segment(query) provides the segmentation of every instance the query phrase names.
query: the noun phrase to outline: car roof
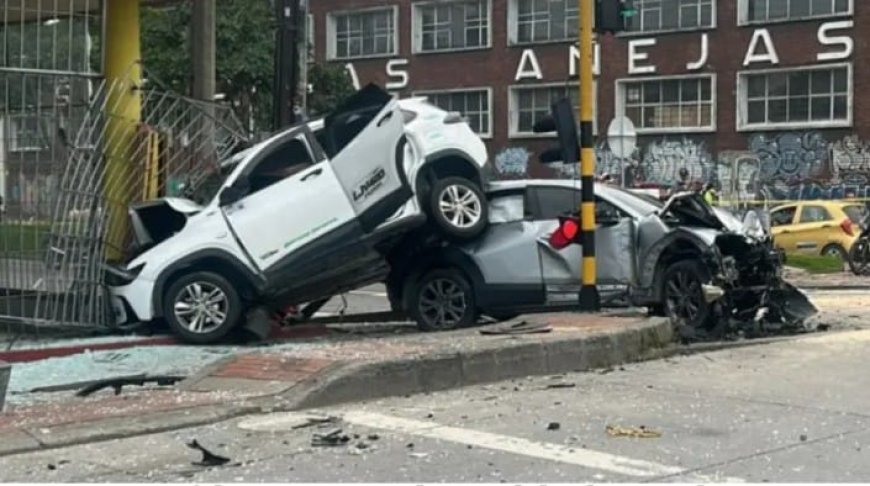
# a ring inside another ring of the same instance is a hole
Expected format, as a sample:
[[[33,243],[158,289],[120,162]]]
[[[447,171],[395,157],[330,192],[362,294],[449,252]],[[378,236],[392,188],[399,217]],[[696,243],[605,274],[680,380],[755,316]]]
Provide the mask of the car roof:
[[[595,183],[595,195],[615,204],[637,216],[643,216],[659,208],[652,203],[643,198],[624,189],[601,183]],[[547,187],[573,189],[578,190],[583,186],[579,179],[522,179],[518,180],[492,181],[487,186],[486,191],[490,196],[505,192],[512,192],[525,189],[529,187]]]

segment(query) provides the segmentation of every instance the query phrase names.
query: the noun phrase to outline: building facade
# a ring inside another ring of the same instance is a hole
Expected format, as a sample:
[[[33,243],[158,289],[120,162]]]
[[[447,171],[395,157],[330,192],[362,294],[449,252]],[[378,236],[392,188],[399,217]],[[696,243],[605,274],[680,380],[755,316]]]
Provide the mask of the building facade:
[[[870,13],[870,5],[856,0],[634,0],[638,11],[624,34],[599,36],[596,48],[596,131],[599,135],[598,171],[621,175],[631,166],[631,183],[671,184],[680,168],[686,167],[696,181],[716,181],[727,191],[756,193],[763,187],[779,199],[856,196],[870,197],[870,99],[860,95],[870,79],[870,64],[860,61],[870,53]],[[462,112],[487,142],[497,168],[505,174],[555,175],[539,165],[534,154],[553,140],[530,131],[535,120],[548,112],[552,98],[568,95],[577,102],[577,0],[321,0],[310,5],[316,61],[344,64],[358,83],[376,82],[403,96],[424,94],[446,109]],[[620,114],[632,119],[638,134],[638,151],[627,160],[613,156],[605,142],[608,123]]]

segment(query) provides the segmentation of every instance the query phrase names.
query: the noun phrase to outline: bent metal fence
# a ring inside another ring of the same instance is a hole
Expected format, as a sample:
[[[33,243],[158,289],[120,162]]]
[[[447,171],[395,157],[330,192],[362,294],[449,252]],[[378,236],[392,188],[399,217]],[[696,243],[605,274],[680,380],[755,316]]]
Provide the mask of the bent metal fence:
[[[47,329],[111,328],[114,324],[108,290],[104,283],[103,262],[124,260],[131,238],[127,214],[129,203],[178,195],[193,188],[239,145],[246,142],[243,127],[228,107],[196,101],[145,83],[130,97],[128,82],[80,78],[68,87],[82,101],[64,116],[56,116],[56,105],[49,105],[49,117],[42,106],[26,99],[14,106],[7,102],[2,120],[32,127],[32,131],[5,132],[0,141],[0,153],[8,153],[3,146],[32,147],[35,153],[50,145],[50,161],[20,166],[4,179],[0,174],[0,181],[9,197],[0,224],[0,333],[5,329],[7,335],[38,334]],[[15,84],[30,85],[29,75],[0,73],[0,82],[8,86]],[[139,122],[120,130],[115,121],[142,110]]]

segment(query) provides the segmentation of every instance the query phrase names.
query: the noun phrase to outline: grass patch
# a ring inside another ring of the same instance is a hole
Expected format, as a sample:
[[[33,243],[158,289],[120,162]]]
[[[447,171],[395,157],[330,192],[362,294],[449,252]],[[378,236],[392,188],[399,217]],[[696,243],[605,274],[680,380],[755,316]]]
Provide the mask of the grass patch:
[[[813,274],[821,274],[842,273],[844,270],[844,264],[842,260],[836,257],[791,253],[786,256],[786,265],[801,269]]]
[[[49,230],[50,226],[43,223],[35,224],[7,223],[5,224],[0,224],[0,255],[5,256],[15,256],[20,257],[41,256],[45,250],[46,236]]]

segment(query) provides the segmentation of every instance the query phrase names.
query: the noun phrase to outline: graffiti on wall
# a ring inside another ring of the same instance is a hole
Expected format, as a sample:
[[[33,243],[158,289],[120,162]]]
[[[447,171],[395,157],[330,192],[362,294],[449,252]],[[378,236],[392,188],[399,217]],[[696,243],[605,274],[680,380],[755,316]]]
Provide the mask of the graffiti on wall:
[[[497,154],[494,160],[495,167],[499,175],[506,178],[521,178],[527,176],[529,161],[532,154],[524,148],[518,147],[512,147],[503,150]]]

